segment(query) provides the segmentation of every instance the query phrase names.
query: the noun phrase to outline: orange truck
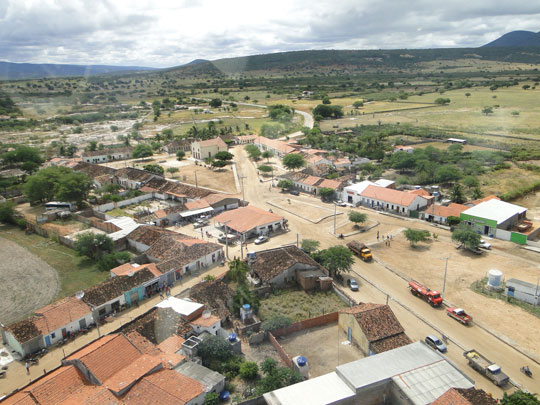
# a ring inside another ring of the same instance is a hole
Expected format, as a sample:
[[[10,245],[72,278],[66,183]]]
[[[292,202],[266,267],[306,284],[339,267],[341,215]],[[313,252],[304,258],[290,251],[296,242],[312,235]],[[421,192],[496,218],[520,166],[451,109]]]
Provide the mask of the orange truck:
[[[432,290],[418,282],[414,280],[411,280],[408,285],[412,294],[421,298],[422,298],[429,303],[434,307],[442,305],[443,300],[439,292]]]
[[[370,261],[373,259],[371,251],[364,243],[359,242],[355,240],[353,240],[346,245],[350,250],[364,261]]]

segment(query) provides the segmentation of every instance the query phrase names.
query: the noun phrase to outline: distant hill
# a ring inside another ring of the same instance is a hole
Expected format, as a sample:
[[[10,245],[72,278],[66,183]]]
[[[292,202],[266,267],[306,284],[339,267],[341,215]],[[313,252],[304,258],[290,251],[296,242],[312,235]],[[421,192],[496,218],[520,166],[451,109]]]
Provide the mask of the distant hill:
[[[41,64],[0,62],[0,80],[33,79],[47,77],[87,76],[132,71],[142,71],[155,70],[154,68],[130,66],[85,65],[53,64]]]
[[[186,64],[185,64],[181,66],[195,65],[197,64],[209,62],[209,60],[203,59],[196,59]]]
[[[540,48],[516,49],[505,47],[483,47],[479,48],[451,48],[429,49],[375,50],[315,50],[284,52],[223,59],[174,67],[159,71],[183,77],[202,75],[233,75],[252,72],[276,72],[293,73],[306,72],[317,73],[317,71],[346,70],[350,72],[378,69],[394,69],[413,68],[422,62],[468,59],[527,63],[540,63]]]
[[[536,33],[531,31],[513,31],[503,35],[497,39],[483,46],[484,48],[487,47],[540,47],[540,32]]]

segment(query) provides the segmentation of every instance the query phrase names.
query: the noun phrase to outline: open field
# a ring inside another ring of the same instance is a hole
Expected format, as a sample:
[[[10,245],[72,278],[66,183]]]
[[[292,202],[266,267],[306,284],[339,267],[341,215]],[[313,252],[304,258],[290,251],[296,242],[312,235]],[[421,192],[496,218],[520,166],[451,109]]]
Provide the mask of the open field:
[[[77,256],[74,250],[70,249],[51,240],[35,234],[27,235],[22,231],[16,228],[9,226],[3,226],[0,231],[0,236],[17,244],[35,255],[56,270],[58,274],[59,284],[58,292],[54,298],[57,299],[73,294],[77,291],[84,289],[99,283],[109,278],[109,272],[103,272],[98,270],[96,265],[85,258]]]
[[[320,201],[314,200],[311,202],[296,200],[292,203],[290,197],[282,194],[277,198],[270,200],[271,204],[286,211],[315,223],[319,222],[324,218],[334,214],[333,205],[323,206]],[[337,216],[342,213],[337,212]]]
[[[510,169],[499,170],[488,173],[479,177],[481,188],[485,195],[495,194],[496,195],[503,194],[516,188],[528,185],[536,181],[540,181],[540,175],[539,173],[517,168],[518,167],[513,167]],[[535,208],[535,200],[533,199],[530,201],[527,198],[520,200],[526,203],[525,207]],[[518,204],[517,200],[511,202]]]
[[[267,298],[261,301],[259,312],[259,316],[263,321],[271,318],[277,315],[282,315],[290,317],[294,322],[307,319],[332,312],[348,306],[332,292],[316,292],[308,293],[299,289],[288,289],[286,290],[277,290]]]
[[[309,374],[311,378],[335,371],[336,366],[357,360],[365,357],[359,348],[348,342],[346,334],[341,331],[336,323],[330,324],[297,332],[278,338],[280,344],[291,358],[298,356],[303,356],[308,359],[309,367]]]

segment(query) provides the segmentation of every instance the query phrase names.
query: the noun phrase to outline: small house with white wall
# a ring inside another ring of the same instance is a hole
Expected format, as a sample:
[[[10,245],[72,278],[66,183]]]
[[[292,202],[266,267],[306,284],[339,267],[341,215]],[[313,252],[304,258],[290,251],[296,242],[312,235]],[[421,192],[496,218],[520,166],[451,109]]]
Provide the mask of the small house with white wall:
[[[203,160],[215,156],[218,152],[227,151],[227,145],[220,137],[215,138],[203,141],[196,141],[191,144],[191,149],[193,159]]]
[[[520,301],[523,301],[533,305],[540,305],[540,283],[534,284],[513,278],[510,279],[505,282],[506,290],[506,295]]]
[[[368,185],[360,194],[362,206],[389,212],[401,215],[409,216],[413,213],[421,210],[428,205],[428,200],[421,196],[415,194],[397,190],[380,187],[373,185]]]

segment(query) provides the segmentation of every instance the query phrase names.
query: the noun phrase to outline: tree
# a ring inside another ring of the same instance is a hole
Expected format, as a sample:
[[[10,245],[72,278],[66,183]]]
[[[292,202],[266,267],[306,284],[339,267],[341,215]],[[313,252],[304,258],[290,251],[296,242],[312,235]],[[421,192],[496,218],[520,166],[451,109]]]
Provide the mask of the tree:
[[[470,94],[472,93],[469,92],[465,93],[466,98],[467,97],[470,97],[472,95]]]
[[[293,187],[294,183],[290,180],[287,179],[283,179],[278,182],[277,187],[281,188],[282,189],[289,189]]]
[[[431,235],[429,231],[425,230],[421,230],[417,229],[407,228],[403,235],[407,238],[406,239],[410,242],[411,247],[413,247],[419,242],[427,242],[430,238]]]
[[[290,170],[294,170],[303,167],[305,164],[305,160],[303,156],[299,154],[295,153],[292,153],[287,155],[283,158],[282,162],[285,167]]]
[[[450,197],[452,201],[456,203],[461,204],[466,201],[465,196],[464,198],[463,188],[460,183],[455,183],[450,193]]]
[[[360,226],[357,224],[365,223],[367,219],[367,214],[356,211],[350,211],[348,215],[348,217],[351,222],[355,223],[354,227],[358,228]]]
[[[220,336],[215,335],[211,335],[201,341],[198,346],[198,353],[202,358],[205,364],[208,364],[210,361],[215,360],[221,361],[223,362],[229,360],[233,355],[232,348],[230,344],[225,339]]]
[[[246,282],[246,275],[249,271],[249,267],[246,262],[237,258],[229,262],[229,270],[227,274],[230,280],[242,284]]]
[[[434,102],[439,105],[445,105],[449,104],[451,100],[448,98],[436,98]]]
[[[273,168],[271,166],[265,165],[261,165],[257,167],[260,172],[266,173],[269,173],[273,171]]]
[[[267,150],[263,152],[262,153],[262,157],[267,159],[267,163],[269,163],[269,159],[273,157],[274,155],[271,151]]]
[[[214,160],[216,161],[212,161],[211,166],[214,168],[222,168],[226,166],[227,166],[228,162],[223,160]]]
[[[215,99],[210,100],[209,105],[213,108],[217,108],[221,106],[222,106],[222,100],[218,98],[213,98]]]
[[[142,166],[144,170],[158,175],[163,175],[164,173],[164,168],[161,166],[157,164],[149,164],[149,165]]]
[[[453,226],[458,225],[461,221],[459,217],[453,216],[449,216],[448,215],[447,220],[448,225],[452,227]]]
[[[72,171],[61,176],[56,186],[55,197],[61,201],[75,201],[80,206],[83,200],[87,198],[92,185],[91,179],[84,173]]]
[[[259,368],[257,364],[258,363],[246,361],[248,362],[243,362],[240,367],[239,373],[242,378],[246,380],[253,380],[258,376]]]
[[[536,394],[525,392],[521,390],[518,390],[509,395],[505,392],[501,401],[501,405],[536,405],[540,404]]]
[[[252,160],[257,160],[259,159],[261,155],[261,151],[254,145],[253,144],[249,144],[247,145],[246,145],[245,149],[249,156]]]
[[[135,158],[141,158],[148,157],[153,155],[153,151],[151,146],[146,144],[138,144],[134,149],[132,152],[132,157]]]
[[[267,392],[275,390],[302,381],[302,377],[297,372],[293,372],[289,367],[278,367],[275,360],[268,358],[263,361],[261,365],[261,369],[264,373],[265,377],[258,381],[255,395],[259,396]]]
[[[531,86],[527,84],[526,84],[522,86],[522,89],[526,90],[530,88]]]
[[[328,96],[324,96],[322,99],[322,103],[326,105],[332,104],[331,103],[331,101],[329,97]]]
[[[475,176],[469,175],[464,177],[462,183],[469,188],[473,188],[479,185],[479,181]]]
[[[179,150],[178,152],[177,150],[176,157],[178,161],[184,160],[182,159],[184,158],[186,154],[185,151],[181,150]]]
[[[462,177],[462,171],[457,167],[453,165],[444,165],[437,167],[434,175],[437,182],[444,183],[450,182],[458,180]]]
[[[314,252],[319,248],[320,244],[320,242],[316,240],[312,239],[304,239],[302,240],[301,249],[306,253],[310,254]]]
[[[476,185],[473,190],[472,193],[472,197],[474,200],[481,199],[484,195],[484,194],[479,185]]]
[[[343,107],[338,105],[331,105],[319,104],[314,108],[313,113],[316,116],[320,116],[324,118],[338,118],[343,117],[344,113],[343,112]]]
[[[229,152],[225,151],[222,151],[218,152],[214,155],[215,159],[224,161],[228,161],[232,160],[234,156]]]
[[[179,169],[176,167],[170,167],[166,169],[167,172],[171,174],[171,176],[174,176],[175,173],[179,172]]]
[[[472,230],[470,226],[465,223],[461,223],[453,232],[451,237],[453,241],[460,242],[466,247],[473,250],[477,249],[480,243],[481,238],[479,234]]]
[[[6,163],[31,162],[38,164],[44,163],[39,150],[35,148],[27,146],[18,146],[13,150],[5,153],[1,156],[2,160]]]
[[[6,201],[8,202],[0,203],[0,222],[3,223],[10,223],[14,224],[15,222],[15,217],[14,219],[16,203],[15,205],[15,203],[11,201]]]
[[[292,319],[286,316],[282,315],[276,315],[261,324],[261,330],[267,332],[283,328],[289,327],[292,323]]]
[[[95,234],[91,232],[85,232],[78,235],[74,244],[74,247],[78,254],[82,256],[86,256],[94,260],[100,260],[105,253],[109,253],[113,250],[114,244],[112,239],[107,234]]]
[[[488,115],[493,113],[493,108],[491,107],[485,107],[482,109],[482,113],[486,115],[487,117]]]
[[[211,393],[207,393],[204,400],[203,405],[219,405],[220,401],[219,399],[219,395],[215,392],[209,392]]]
[[[331,188],[326,187],[322,187],[318,189],[318,193],[321,197],[321,199],[327,201],[331,200],[334,196],[335,194],[335,190]]]
[[[318,257],[324,267],[329,271],[331,275],[336,276],[343,272],[349,272],[353,263],[354,263],[354,259],[352,253],[349,249],[344,246],[338,246],[334,246],[319,252]]]
[[[24,192],[32,204],[42,201],[50,201],[54,199],[58,199],[64,201],[75,201],[79,204],[86,198],[90,189],[92,182],[86,175],[61,166],[53,166],[41,170],[33,175],[28,177],[24,188]]]
[[[364,105],[363,101],[358,100],[354,102],[353,103],[353,107],[356,109],[360,108],[358,107],[363,107]]]
[[[260,304],[259,298],[257,294],[253,291],[249,289],[249,287],[245,284],[240,284],[236,289],[235,294],[233,297],[233,306],[234,312],[238,313],[238,312],[243,305],[248,304],[252,307],[255,312],[257,312]]]
[[[102,271],[108,271],[116,267],[129,261],[132,256],[127,252],[114,252],[112,253],[104,254],[98,262],[98,269]]]

